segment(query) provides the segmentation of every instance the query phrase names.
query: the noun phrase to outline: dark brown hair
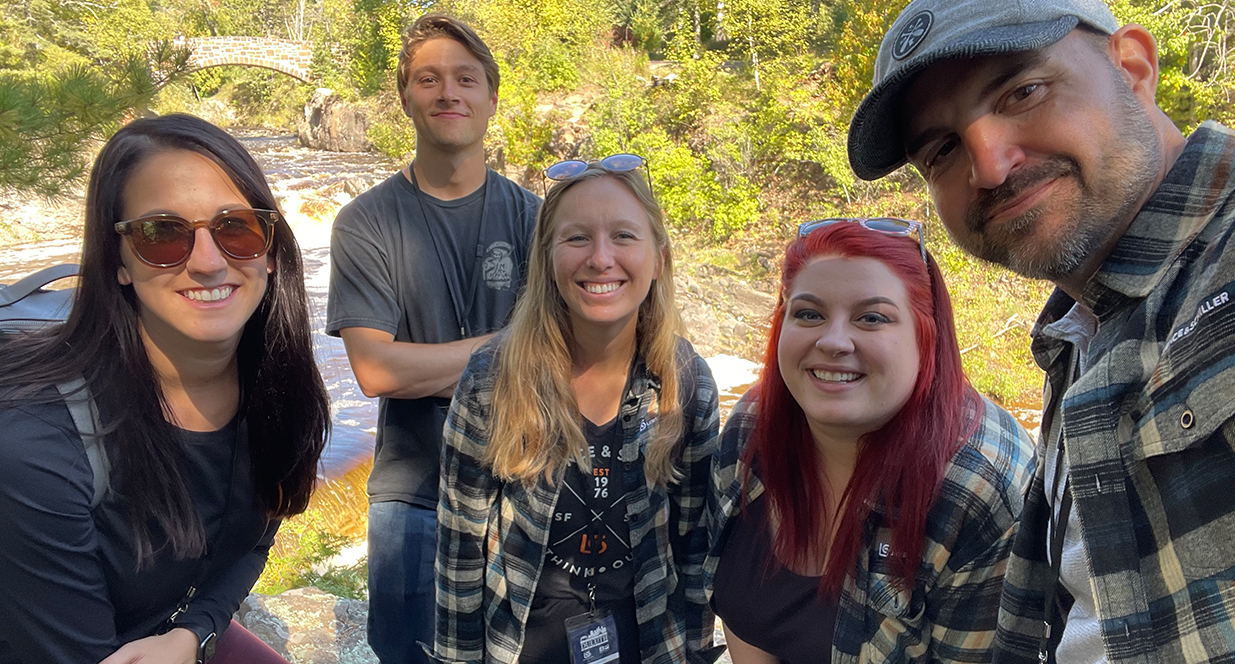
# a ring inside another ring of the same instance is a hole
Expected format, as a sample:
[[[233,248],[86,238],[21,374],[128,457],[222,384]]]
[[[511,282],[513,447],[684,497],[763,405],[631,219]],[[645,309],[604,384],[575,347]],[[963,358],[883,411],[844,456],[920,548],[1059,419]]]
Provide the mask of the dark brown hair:
[[[139,566],[150,561],[154,552],[168,544],[177,558],[198,557],[207,551],[206,536],[181,471],[181,446],[174,428],[165,418],[165,397],[140,335],[138,298],[132,287],[119,285],[116,276],[121,263],[121,237],[113,229],[121,218],[125,185],[140,166],[153,155],[180,150],[198,153],[219,165],[253,208],[277,209],[276,202],[258,165],[238,141],[214,125],[186,114],[134,120],[107,140],[94,163],[88,184],[80,276],[71,313],[65,324],[0,343],[0,408],[61,398],[48,387],[82,376],[101,413],[105,447],[112,467],[111,488],[123,499],[128,511]],[[273,268],[260,304],[244,326],[237,351],[242,417],[247,427],[254,491],[269,518],[284,517],[305,511],[315,485],[317,466],[330,426],[330,401],[314,360],[301,254],[291,229],[283,222],[275,224],[269,257]]]

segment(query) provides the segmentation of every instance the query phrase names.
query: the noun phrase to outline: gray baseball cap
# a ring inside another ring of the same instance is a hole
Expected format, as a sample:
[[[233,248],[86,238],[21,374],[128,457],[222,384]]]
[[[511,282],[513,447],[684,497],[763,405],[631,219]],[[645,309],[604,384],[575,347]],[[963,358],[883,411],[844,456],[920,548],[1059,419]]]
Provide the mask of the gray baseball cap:
[[[907,162],[897,115],[901,93],[916,76],[933,64],[944,60],[973,58],[1041,49],[1055,43],[1081,23],[1110,35],[1121,27],[1103,0],[914,0],[903,10],[884,37],[876,59],[873,87],[863,100],[851,121],[848,137],[848,153],[851,167],[858,176],[867,180],[879,179]]]

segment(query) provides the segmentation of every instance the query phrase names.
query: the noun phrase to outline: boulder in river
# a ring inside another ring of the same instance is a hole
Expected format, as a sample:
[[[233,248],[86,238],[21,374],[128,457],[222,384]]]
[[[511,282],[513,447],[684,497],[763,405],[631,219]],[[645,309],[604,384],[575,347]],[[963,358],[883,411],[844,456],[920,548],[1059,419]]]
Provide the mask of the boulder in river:
[[[276,596],[253,594],[244,600],[235,615],[235,620],[293,664],[378,664],[378,660],[368,644],[366,631],[368,603],[360,600],[341,599],[311,586],[287,591]]]
[[[305,118],[298,128],[298,136],[301,144],[309,148],[339,152],[362,152],[371,150],[372,145],[367,136],[369,121],[365,111],[343,99],[329,88],[317,88],[305,106]]]

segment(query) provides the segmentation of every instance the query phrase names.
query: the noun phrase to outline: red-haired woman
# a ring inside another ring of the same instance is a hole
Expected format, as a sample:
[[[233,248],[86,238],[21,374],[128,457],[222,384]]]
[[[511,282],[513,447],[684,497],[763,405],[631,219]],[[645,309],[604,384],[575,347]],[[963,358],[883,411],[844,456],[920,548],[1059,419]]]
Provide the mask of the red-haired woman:
[[[714,465],[710,554],[704,569],[712,578],[712,605],[724,622],[734,664],[830,662],[989,662],[1003,575],[1033,458],[1033,441],[1011,415],[974,391],[963,374],[949,297],[936,262],[924,251],[919,223],[892,219],[832,219],[806,223],[787,251],[761,379],[732,411]]]

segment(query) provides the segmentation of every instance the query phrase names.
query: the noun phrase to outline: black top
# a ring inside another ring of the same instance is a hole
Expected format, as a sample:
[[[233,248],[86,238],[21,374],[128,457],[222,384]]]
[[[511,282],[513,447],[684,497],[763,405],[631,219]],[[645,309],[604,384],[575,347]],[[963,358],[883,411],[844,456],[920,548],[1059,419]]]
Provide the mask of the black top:
[[[192,584],[199,589],[187,612],[176,621],[200,635],[222,632],[262,571],[279,522],[267,520],[257,501],[250,472],[247,429],[238,417],[218,432],[178,431],[183,448],[183,473],[190,496],[205,528],[209,551],[205,559],[175,560],[165,545],[148,565],[138,572],[122,487],[113,469],[108,494],[92,511],[93,477],[80,437],[63,402],[0,410],[0,606],[0,664],[94,664],[125,643],[150,635],[165,622]],[[154,524],[151,533],[156,549],[165,538]]]
[[[715,576],[712,603],[717,615],[724,621],[726,627],[743,641],[776,657],[785,664],[816,664],[830,658],[822,653],[831,653],[839,599],[835,596],[821,597],[818,577],[805,577],[788,570],[772,555],[772,541],[766,513],[766,501],[761,497],[754,501],[731,523]]]
[[[525,277],[525,263],[540,199],[490,169],[486,182],[476,193],[448,202],[424,194],[399,171],[339,210],[333,229],[326,333],[337,336],[342,328],[361,327],[386,331],[402,342],[444,343],[493,332],[505,326]],[[374,464],[368,487],[371,502],[397,500],[436,510],[441,437],[450,398],[427,397],[420,399],[380,398]]]
[[[548,548],[529,614],[520,664],[556,664],[570,661],[565,620],[587,612],[590,607],[589,589],[594,594],[596,605],[612,611],[618,628],[619,650],[623,662],[639,662],[638,626],[635,616],[633,555],[631,551],[623,465],[614,462],[622,436],[616,419],[599,427],[584,418],[583,429],[591,453],[592,471],[590,477],[572,463],[565,470],[550,530]]]

